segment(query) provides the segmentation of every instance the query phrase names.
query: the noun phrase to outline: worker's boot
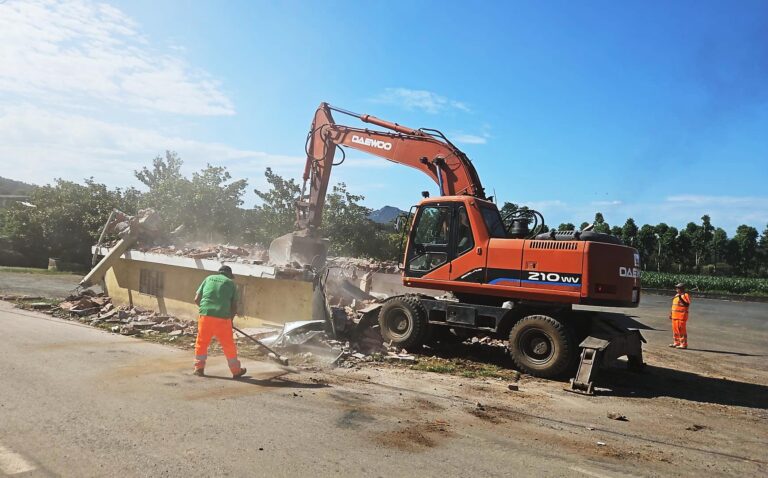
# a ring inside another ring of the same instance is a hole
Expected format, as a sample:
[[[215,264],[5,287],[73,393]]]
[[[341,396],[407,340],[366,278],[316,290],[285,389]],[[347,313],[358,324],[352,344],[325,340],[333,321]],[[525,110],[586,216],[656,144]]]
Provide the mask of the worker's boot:
[[[204,377],[205,375],[204,369],[200,368],[196,368],[193,373],[193,375],[201,377]]]
[[[245,368],[241,368],[237,373],[233,373],[233,379],[237,379],[243,376],[247,371],[247,369]]]

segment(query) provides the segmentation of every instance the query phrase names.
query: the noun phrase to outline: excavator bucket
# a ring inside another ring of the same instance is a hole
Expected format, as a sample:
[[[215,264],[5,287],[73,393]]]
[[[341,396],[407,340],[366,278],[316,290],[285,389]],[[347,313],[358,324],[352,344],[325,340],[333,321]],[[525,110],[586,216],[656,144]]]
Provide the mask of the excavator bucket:
[[[328,248],[329,244],[329,240],[310,236],[304,231],[298,231],[281,236],[272,241],[269,250],[269,259],[270,263],[278,266],[291,264],[295,262],[303,266],[308,265],[318,268],[325,263]]]

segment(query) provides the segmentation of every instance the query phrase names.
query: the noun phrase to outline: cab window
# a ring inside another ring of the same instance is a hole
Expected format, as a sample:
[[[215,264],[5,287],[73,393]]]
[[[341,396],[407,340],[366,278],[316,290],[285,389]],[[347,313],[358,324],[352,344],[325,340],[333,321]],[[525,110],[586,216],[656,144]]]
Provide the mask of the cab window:
[[[507,236],[505,228],[500,214],[498,209],[485,206],[480,206],[481,212],[490,237],[495,238],[506,238]]]
[[[457,220],[457,230],[456,255],[459,256],[474,248],[474,242],[471,228],[466,208],[462,206],[458,209]]]
[[[448,243],[451,217],[450,208],[441,206],[426,206],[421,211],[413,238],[413,246],[410,252],[407,270],[412,272],[423,273],[430,271],[448,262]]]

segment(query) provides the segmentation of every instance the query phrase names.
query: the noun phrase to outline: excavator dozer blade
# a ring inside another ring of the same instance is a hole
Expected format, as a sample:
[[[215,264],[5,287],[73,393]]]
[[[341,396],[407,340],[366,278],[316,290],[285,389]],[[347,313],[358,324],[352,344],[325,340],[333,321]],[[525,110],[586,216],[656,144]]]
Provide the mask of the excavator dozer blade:
[[[280,236],[271,242],[269,250],[269,263],[276,265],[287,265],[296,262],[303,266],[310,265],[316,268],[322,266],[325,262],[329,244],[329,240],[309,236],[301,231]]]

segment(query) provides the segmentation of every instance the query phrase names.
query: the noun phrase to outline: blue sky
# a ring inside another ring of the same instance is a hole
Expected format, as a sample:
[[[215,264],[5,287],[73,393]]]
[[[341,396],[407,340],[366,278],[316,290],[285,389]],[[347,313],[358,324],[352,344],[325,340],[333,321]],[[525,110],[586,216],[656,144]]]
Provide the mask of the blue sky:
[[[302,171],[304,141],[314,109],[322,101],[412,126],[441,129],[473,159],[487,190],[503,199],[541,209],[550,224],[588,221],[600,210],[612,225],[632,216],[639,223],[664,221],[679,227],[707,213],[731,234],[741,222],[763,229],[768,222],[768,5],[765,1],[713,2],[317,2],[43,1],[10,0],[0,4],[0,159],[3,176],[38,183],[91,176],[112,186],[137,185],[131,174],[166,149],[178,150],[190,173],[209,163],[226,166],[236,178],[248,178],[251,187],[264,187],[263,170],[269,165],[283,175],[298,178]],[[416,171],[349,150],[348,161],[334,172],[334,178],[366,197],[365,204],[375,208],[388,204],[407,209],[425,188],[435,193],[437,187]],[[254,194],[248,194],[245,206],[254,205]]]

